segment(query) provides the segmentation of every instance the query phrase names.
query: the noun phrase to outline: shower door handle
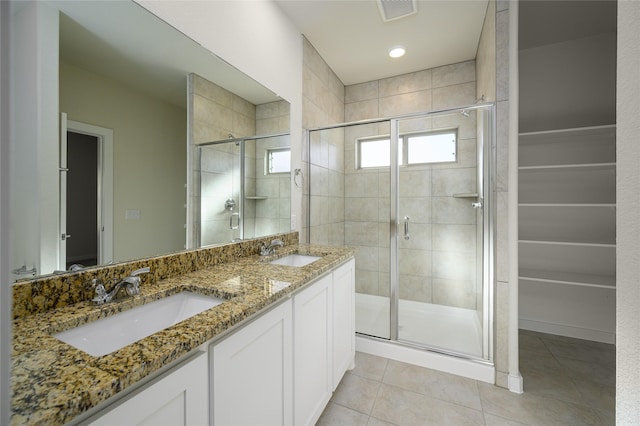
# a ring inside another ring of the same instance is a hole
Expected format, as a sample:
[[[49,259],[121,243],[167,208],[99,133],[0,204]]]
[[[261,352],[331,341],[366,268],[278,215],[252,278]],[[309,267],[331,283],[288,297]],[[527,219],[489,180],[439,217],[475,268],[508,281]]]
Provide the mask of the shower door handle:
[[[230,215],[229,226],[231,230],[235,230],[239,228],[240,220],[240,216],[238,212],[235,212]],[[233,225],[234,219],[235,216],[237,218],[237,222],[235,226]]]
[[[404,218],[404,238],[405,240],[409,240],[410,238],[409,231],[409,227],[410,217],[406,216]]]

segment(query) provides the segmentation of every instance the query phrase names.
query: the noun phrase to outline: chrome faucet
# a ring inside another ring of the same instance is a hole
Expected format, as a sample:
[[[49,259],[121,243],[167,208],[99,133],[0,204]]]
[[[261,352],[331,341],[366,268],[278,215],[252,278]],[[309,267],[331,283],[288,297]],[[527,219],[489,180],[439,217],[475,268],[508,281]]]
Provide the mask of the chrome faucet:
[[[283,241],[279,239],[275,239],[267,246],[264,244],[261,245],[260,251],[260,255],[263,256],[267,256],[275,253],[276,246],[277,247],[283,247],[284,245]]]
[[[99,305],[110,302],[116,299],[116,297],[121,289],[124,289],[129,296],[133,296],[139,294],[140,290],[139,288],[141,281],[140,274],[150,272],[150,267],[146,267],[134,271],[128,276],[117,282],[113,289],[111,291],[107,292],[101,280],[97,279],[92,280],[92,284],[95,289],[95,296],[92,300],[95,304]]]

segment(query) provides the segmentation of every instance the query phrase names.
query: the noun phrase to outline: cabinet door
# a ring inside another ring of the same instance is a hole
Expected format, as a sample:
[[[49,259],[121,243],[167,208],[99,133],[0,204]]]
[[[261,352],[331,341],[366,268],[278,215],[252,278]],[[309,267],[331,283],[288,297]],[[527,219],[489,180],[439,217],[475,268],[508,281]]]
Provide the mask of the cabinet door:
[[[331,383],[331,297],[332,279],[331,275],[327,275],[295,296],[294,301],[294,352],[295,356],[294,365],[294,425],[314,425],[329,401],[332,392]]]
[[[211,414],[214,425],[280,425],[292,423],[292,303],[288,300],[212,347],[211,352],[212,377],[211,384],[212,405]]]
[[[335,390],[346,371],[354,366],[355,349],[355,262],[353,259],[335,270],[333,274],[333,357],[332,390]]]
[[[203,425],[208,423],[208,403],[207,360],[206,353],[202,352],[196,357],[177,367],[142,389],[132,396],[124,398],[124,402],[114,404],[112,408],[108,408],[89,424],[96,425],[169,425],[173,426],[182,425]]]

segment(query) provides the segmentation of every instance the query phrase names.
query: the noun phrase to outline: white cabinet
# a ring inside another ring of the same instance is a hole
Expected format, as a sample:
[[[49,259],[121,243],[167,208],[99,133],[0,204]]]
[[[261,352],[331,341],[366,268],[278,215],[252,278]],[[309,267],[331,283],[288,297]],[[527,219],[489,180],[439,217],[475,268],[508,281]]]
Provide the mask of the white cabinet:
[[[293,411],[292,404],[292,305],[291,300],[287,300],[213,346],[210,351],[212,369],[211,392],[211,417],[214,425],[276,425],[291,424]]]
[[[332,356],[331,334],[333,333],[332,326],[332,274],[322,278],[311,286],[296,294],[293,302],[294,310],[294,425],[310,425],[315,424],[329,400],[333,390],[331,384],[332,370],[331,366]]]
[[[124,397],[121,402],[115,402],[112,406],[108,407],[88,422],[93,425],[169,425],[173,426],[184,425],[204,425],[208,423],[208,384],[206,379],[208,372],[208,366],[206,353],[200,351],[195,357],[176,367],[137,391],[131,396]]]
[[[519,248],[520,324],[522,328],[612,343],[615,335],[615,232],[616,201],[615,126],[599,126],[521,134],[519,138]]]
[[[315,424],[347,369],[353,366],[355,353],[354,259],[347,262],[296,293],[288,300],[210,347],[211,384],[211,417],[213,425],[304,425]]]
[[[332,354],[332,392],[336,389],[339,383],[347,370],[353,368],[355,356],[355,262],[353,259],[336,269],[333,273],[332,312],[333,310],[333,336],[332,341],[333,345]]]

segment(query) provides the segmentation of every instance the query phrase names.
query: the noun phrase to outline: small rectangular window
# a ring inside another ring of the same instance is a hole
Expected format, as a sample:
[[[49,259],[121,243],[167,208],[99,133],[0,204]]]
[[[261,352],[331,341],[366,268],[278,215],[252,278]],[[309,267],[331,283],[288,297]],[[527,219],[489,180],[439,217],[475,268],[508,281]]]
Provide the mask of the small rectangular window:
[[[456,131],[446,131],[404,136],[407,146],[407,164],[416,164],[433,163],[452,162],[456,161]]]
[[[388,167],[390,163],[390,139],[377,139],[373,140],[359,140],[359,164],[360,168],[383,167]]]
[[[285,173],[290,173],[291,155],[290,148],[286,148],[282,148],[268,149],[266,152],[266,174]]]

